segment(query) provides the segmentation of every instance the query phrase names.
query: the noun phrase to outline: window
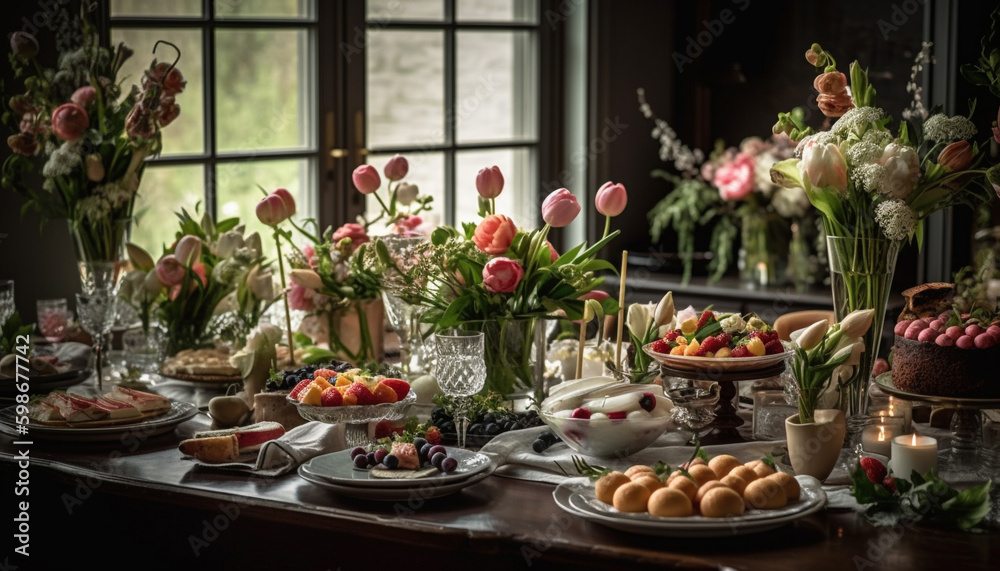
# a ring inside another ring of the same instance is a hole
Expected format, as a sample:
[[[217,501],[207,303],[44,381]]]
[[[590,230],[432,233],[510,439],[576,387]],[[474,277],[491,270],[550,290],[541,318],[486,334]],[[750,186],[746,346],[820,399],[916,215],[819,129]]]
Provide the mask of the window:
[[[539,74],[539,6],[537,0],[510,0],[485,2],[474,0],[368,0],[366,14],[366,144],[371,153],[367,161],[380,169],[395,153],[405,154],[411,164],[407,181],[418,185],[423,193],[435,196],[433,214],[443,224],[474,220],[478,207],[474,182],[478,169],[497,164],[506,178],[505,191],[498,200],[497,211],[512,216],[520,226],[530,227],[538,220]],[[378,211],[378,204],[369,196],[368,211]]]
[[[137,82],[151,59],[154,42],[162,39],[176,44],[183,53],[178,65],[188,82],[185,92],[178,97],[182,116],[163,131],[163,154],[146,165],[136,209],[138,220],[132,239],[157,256],[163,244],[172,242],[178,225],[172,213],[183,208],[192,211],[197,202],[218,218],[240,217],[250,231],[263,229],[253,210],[261,195],[258,185],[269,191],[284,186],[296,197],[300,218],[316,215],[318,198],[317,85],[317,8],[315,0],[178,0],[152,3],[147,0],[111,0],[110,7],[111,38],[114,43],[124,41],[136,51],[121,73],[126,85]],[[175,57],[169,46],[160,46],[154,56],[161,62]]]

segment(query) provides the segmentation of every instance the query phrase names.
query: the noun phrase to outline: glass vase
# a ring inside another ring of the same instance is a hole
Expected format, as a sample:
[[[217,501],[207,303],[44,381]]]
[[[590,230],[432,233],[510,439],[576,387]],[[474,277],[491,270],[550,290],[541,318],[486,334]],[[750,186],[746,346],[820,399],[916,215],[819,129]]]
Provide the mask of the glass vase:
[[[399,338],[400,346],[400,362],[401,368],[406,375],[411,378],[430,372],[433,368],[433,347],[425,343],[424,326],[420,323],[425,308],[418,304],[407,303],[402,297],[387,290],[382,291],[385,312],[389,323]]]
[[[119,262],[126,259],[125,252],[125,246],[129,239],[132,221],[131,217],[122,219],[94,221],[68,220],[69,229],[73,242],[74,251],[79,262]]]
[[[739,266],[741,281],[749,287],[756,288],[779,285],[785,281],[784,262],[787,258],[789,243],[789,231],[787,222],[778,215],[761,210],[753,215],[744,216],[741,221],[741,232],[742,244],[739,255]]]
[[[839,406],[849,417],[866,414],[867,405],[867,393],[874,362],[878,358],[887,304],[901,242],[874,238],[827,236],[827,242],[835,316],[839,321],[855,310],[874,309],[872,325],[863,337],[865,350],[852,376],[846,381],[841,381]]]
[[[485,390],[507,396],[520,392],[532,393],[540,401],[543,396],[543,377],[545,344],[543,331],[538,326],[538,318],[525,319],[497,319],[481,322],[481,329],[485,337],[485,352],[487,375]]]

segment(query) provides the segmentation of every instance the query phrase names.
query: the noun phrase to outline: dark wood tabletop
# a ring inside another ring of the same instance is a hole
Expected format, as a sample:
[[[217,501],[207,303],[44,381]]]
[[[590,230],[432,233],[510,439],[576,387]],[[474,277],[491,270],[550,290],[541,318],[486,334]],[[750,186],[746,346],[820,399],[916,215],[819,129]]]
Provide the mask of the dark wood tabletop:
[[[854,512],[825,510],[769,532],[704,539],[650,537],[623,532],[579,519],[560,510],[552,500],[553,485],[491,476],[453,496],[429,500],[416,496],[401,502],[369,502],[340,497],[292,474],[276,478],[262,478],[202,469],[179,454],[177,433],[144,438],[140,432],[111,443],[57,444],[36,439],[29,449],[30,496],[17,498],[11,490],[21,476],[14,437],[0,434],[0,470],[8,513],[18,513],[18,501],[30,501],[30,558],[24,558],[9,548],[0,556],[0,568],[19,569],[401,569],[626,568],[645,566],[684,569],[995,569],[1000,561],[1000,532],[963,533],[922,526],[875,528]],[[212,393],[167,386],[160,389],[173,397],[205,402]],[[10,537],[15,525],[8,517],[4,537]],[[203,415],[188,422],[206,423]]]

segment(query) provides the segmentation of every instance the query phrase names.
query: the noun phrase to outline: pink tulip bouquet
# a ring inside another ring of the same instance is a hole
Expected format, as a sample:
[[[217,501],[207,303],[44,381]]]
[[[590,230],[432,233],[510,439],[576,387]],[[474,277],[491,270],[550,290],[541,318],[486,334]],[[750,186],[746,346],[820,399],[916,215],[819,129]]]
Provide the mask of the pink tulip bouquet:
[[[10,36],[12,52],[9,58],[16,77],[23,80],[23,91],[5,93],[3,121],[14,133],[6,140],[13,153],[4,165],[2,184],[25,197],[25,208],[37,210],[43,220],[66,217],[77,240],[78,255],[86,261],[118,261],[143,169],[144,159],[161,151],[161,130],[177,118],[181,110],[175,99],[187,85],[176,64],[180,51],[171,63],[154,61],[141,78],[141,84],[123,95],[118,72],[134,51],[123,43],[113,48],[101,44],[99,31],[88,19],[88,2],[82,2],[80,21],[67,18],[65,28],[56,33],[62,39],[75,37],[73,26],[82,27],[82,42],[56,54],[45,53],[31,33],[15,32]],[[40,55],[59,59],[57,69],[43,69],[38,60]],[[32,172],[42,176],[41,188],[26,179]]]
[[[565,188],[552,192],[542,203],[541,212],[545,225],[539,229],[522,229],[511,218],[494,212],[495,199],[503,190],[503,175],[497,167],[481,170],[476,180],[484,215],[479,224],[465,223],[462,228],[440,227],[434,231],[429,242],[414,252],[418,262],[406,272],[399,268],[385,244],[377,240],[370,256],[380,271],[395,270],[408,280],[403,294],[426,307],[422,320],[437,331],[460,326],[486,332],[487,389],[504,394],[529,387],[533,377],[528,359],[535,320],[553,316],[561,310],[569,319],[582,319],[584,312],[585,296],[602,283],[601,272],[616,271],[612,264],[596,258],[596,254],[617,235],[618,231],[608,232],[610,219],[624,210],[628,198],[623,185],[611,183],[602,186],[596,197],[597,210],[606,216],[606,231],[601,240],[591,246],[580,244],[560,255],[547,240],[550,229],[565,227],[579,215],[581,206],[574,195]],[[609,297],[599,302],[606,313],[617,312],[617,302]],[[516,335],[510,326],[516,324],[524,326]]]
[[[709,246],[712,256],[708,264],[709,282],[715,282],[727,272],[737,258],[733,249],[736,238],[742,233],[745,271],[756,270],[760,266],[768,267],[766,278],[753,280],[773,283],[782,281],[783,276],[775,274],[776,260],[787,260],[794,237],[800,245],[808,242],[813,225],[808,200],[803,189],[781,187],[770,180],[770,167],[792,156],[795,144],[784,134],[764,139],[754,136],[744,139],[738,147],[728,147],[720,141],[707,159],[700,150],[691,150],[682,143],[668,124],[654,113],[639,90],[640,111],[655,122],[654,137],[661,143],[660,158],[673,163],[675,173],[661,168],[653,171],[652,176],[666,181],[674,187],[649,213],[651,238],[657,243],[668,229],[677,235],[677,249],[683,265],[682,283],[689,282],[693,269],[696,230],[700,227],[712,228]],[[802,232],[793,237],[793,227]]]
[[[180,226],[175,243],[164,249],[163,254],[155,263],[149,253],[134,244],[128,244],[128,255],[134,270],[125,277],[121,295],[136,307],[146,330],[154,319],[165,332],[169,353],[207,345],[218,339],[240,345],[274,299],[273,279],[268,263],[263,259],[261,239],[257,232],[244,236],[244,227],[234,218],[214,222],[207,213],[198,222],[185,210],[178,214]]]

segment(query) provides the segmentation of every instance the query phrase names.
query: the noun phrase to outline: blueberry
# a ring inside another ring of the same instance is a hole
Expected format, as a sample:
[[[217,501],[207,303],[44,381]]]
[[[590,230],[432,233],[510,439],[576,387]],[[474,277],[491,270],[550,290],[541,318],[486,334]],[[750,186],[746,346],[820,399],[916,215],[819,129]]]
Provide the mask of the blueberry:
[[[373,452],[366,454],[366,457],[368,465],[375,465],[379,462],[376,460],[376,456],[374,452]]]
[[[433,458],[434,455],[438,453],[444,453],[447,457],[447,451],[444,446],[439,445],[435,445],[429,450],[428,455],[429,458]]]
[[[534,452],[539,453],[539,454],[543,452],[549,447],[549,443],[541,439],[536,439],[532,444],[532,448]]]
[[[440,470],[442,469],[442,463],[447,457],[446,453],[438,452],[433,454],[430,461],[432,465]]]
[[[504,425],[503,430],[506,432],[513,431],[516,427],[516,422],[512,421],[509,421]]]
[[[485,425],[485,434],[492,436],[501,433],[501,428],[495,423],[490,423]]]
[[[452,473],[457,469],[458,465],[458,461],[453,457],[449,457],[442,460],[441,470],[447,473]]]
[[[433,448],[433,445],[426,443],[420,448],[419,452],[422,464],[428,460],[430,450]]]
[[[483,430],[484,426],[482,423],[476,423],[471,425],[468,429],[468,433],[475,434],[483,434]]]
[[[421,437],[416,437],[413,441],[414,446],[419,452],[423,447],[426,443],[427,445],[427,441],[425,438]]]
[[[389,454],[383,458],[382,463],[384,465],[389,469],[394,469],[398,467],[398,459],[395,455]]]
[[[483,416],[482,421],[482,423],[487,424],[494,423],[496,420],[496,415],[493,413],[487,413]]]

